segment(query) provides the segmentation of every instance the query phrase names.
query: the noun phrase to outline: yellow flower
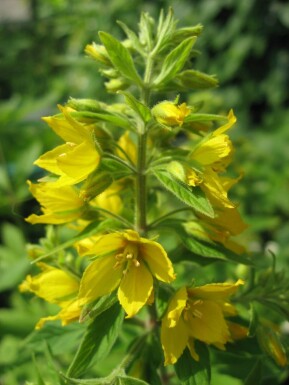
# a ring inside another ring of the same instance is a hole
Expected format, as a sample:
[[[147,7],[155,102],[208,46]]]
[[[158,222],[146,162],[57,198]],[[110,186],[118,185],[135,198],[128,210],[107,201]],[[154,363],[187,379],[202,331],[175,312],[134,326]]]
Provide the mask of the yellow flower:
[[[29,274],[23,283],[19,286],[19,290],[22,292],[30,291],[50,303],[54,303],[61,307],[60,311],[57,315],[45,317],[40,319],[36,326],[36,329],[41,328],[46,321],[53,320],[61,320],[63,326],[79,318],[80,312],[81,310],[77,299],[77,295],[79,288],[79,280],[71,275],[64,271],[48,265],[44,263],[38,263],[37,265],[42,271],[41,273],[33,277]]]
[[[87,249],[82,245],[82,255],[96,255],[97,257],[86,269],[83,275],[80,286],[79,300],[83,304],[88,303],[115,290],[118,286],[118,298],[128,317],[133,317],[151,298],[153,291],[153,277],[161,281],[170,282],[175,278],[173,267],[171,262],[162,246],[156,242],[140,237],[138,233],[132,230],[127,230],[124,232],[115,233],[104,235],[99,237],[91,248]]]
[[[187,106],[185,102],[180,105],[176,105],[175,103],[168,101],[163,101],[154,106],[152,110],[152,114],[159,123],[169,126],[181,126],[183,123],[185,118],[189,115],[191,110]]]
[[[67,185],[76,184],[82,181],[92,172],[97,168],[100,160],[100,156],[95,146],[92,128],[81,123],[72,118],[68,112],[68,108],[60,107],[63,115],[43,118],[49,125],[66,143],[61,145],[39,157],[34,163],[40,167],[58,176],[58,180],[54,182],[54,187],[61,187]]]
[[[85,209],[85,202],[79,198],[77,191],[71,186],[65,186],[58,188],[56,188],[49,183],[44,183],[32,184],[29,180],[28,182],[31,193],[39,202],[44,215],[37,215],[33,214],[26,218],[26,221],[33,224],[41,223],[54,224],[61,224],[73,221],[79,218]]]
[[[189,348],[192,358],[198,361],[199,357],[195,350],[194,343],[195,339],[199,340],[207,344],[212,344],[220,349],[224,349],[224,345],[231,340],[229,328],[225,319],[225,315],[236,315],[236,309],[228,301],[229,297],[236,292],[239,285],[244,283],[240,280],[234,284],[222,283],[210,284],[199,287],[191,288],[181,288],[174,296],[170,302],[166,313],[162,321],[161,340],[165,356],[165,365],[174,364],[182,354],[186,346]]]

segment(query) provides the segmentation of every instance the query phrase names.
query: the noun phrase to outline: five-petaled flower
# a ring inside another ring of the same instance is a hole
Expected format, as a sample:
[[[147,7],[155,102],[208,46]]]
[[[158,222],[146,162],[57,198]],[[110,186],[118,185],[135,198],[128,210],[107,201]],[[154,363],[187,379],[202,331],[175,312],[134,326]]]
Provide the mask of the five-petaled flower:
[[[203,286],[192,288],[182,288],[175,294],[170,302],[166,313],[162,321],[161,338],[162,345],[165,357],[165,365],[175,363],[181,355],[187,346],[193,358],[198,361],[199,357],[195,349],[194,341],[198,340],[208,344],[212,344],[220,349],[224,349],[224,345],[232,339],[229,327],[225,319],[225,315],[236,315],[236,310],[234,306],[228,302],[229,297],[234,294],[243,281],[239,280],[235,284],[223,283],[208,284]]]
[[[79,243],[79,252],[83,255],[94,255],[98,258],[91,262],[84,272],[80,285],[79,299],[81,304],[85,304],[111,292],[119,286],[118,291],[118,298],[128,317],[132,317],[153,297],[153,277],[161,281],[169,283],[174,280],[175,276],[172,264],[162,246],[157,242],[140,237],[138,233],[132,230],[127,230],[123,232],[117,232],[101,236],[97,239],[92,247],[86,248],[87,243]]]

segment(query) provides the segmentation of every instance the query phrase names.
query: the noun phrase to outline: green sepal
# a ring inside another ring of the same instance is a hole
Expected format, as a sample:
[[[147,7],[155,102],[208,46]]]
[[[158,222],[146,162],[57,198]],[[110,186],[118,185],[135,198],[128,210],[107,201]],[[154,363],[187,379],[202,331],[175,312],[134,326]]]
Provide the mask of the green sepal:
[[[125,98],[127,103],[139,116],[146,124],[151,118],[151,112],[149,108],[135,98],[131,93],[122,91],[119,91],[120,94],[124,95]]]
[[[177,376],[180,381],[181,385],[209,385],[211,378],[211,370],[209,353],[207,345],[199,341],[195,341],[195,347],[196,351],[200,358],[198,362],[193,359],[190,354],[187,348],[174,366]]]
[[[107,172],[101,172],[97,170],[98,171],[94,172],[88,176],[81,188],[79,192],[79,196],[85,201],[89,201],[106,190],[111,184],[113,180],[112,176]]]
[[[200,188],[196,187],[192,188],[176,178],[168,172],[164,171],[154,170],[154,174],[164,187],[175,195],[179,199],[186,204],[191,207],[196,211],[201,213],[211,218],[215,217],[214,216],[214,212],[212,207],[205,195]]]
[[[100,112],[104,112],[106,105],[103,103],[93,99],[76,99],[71,97],[66,104],[66,106],[70,107],[78,111]]]
[[[120,42],[111,35],[105,32],[101,31],[100,30],[99,35],[100,39],[105,47],[111,61],[115,67],[121,74],[121,75],[135,83],[140,86],[142,86],[142,81],[136,70],[133,60],[127,48]]]
[[[162,69],[160,73],[157,77],[153,82],[153,86],[157,88],[163,84],[167,83],[173,78],[174,78],[177,73],[182,70],[183,67],[188,59],[192,48],[197,38],[195,37],[190,37],[182,42],[174,49],[167,55],[162,65]]]
[[[67,372],[67,377],[80,377],[92,363],[104,358],[107,356],[114,344],[119,333],[124,317],[124,312],[118,303],[116,303],[96,317],[89,325],[84,335],[83,339]]]

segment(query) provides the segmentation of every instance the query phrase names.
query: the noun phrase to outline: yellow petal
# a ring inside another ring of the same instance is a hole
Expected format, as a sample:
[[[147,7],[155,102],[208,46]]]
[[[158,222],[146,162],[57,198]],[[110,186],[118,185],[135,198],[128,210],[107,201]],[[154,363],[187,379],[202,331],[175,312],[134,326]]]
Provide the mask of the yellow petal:
[[[230,296],[236,292],[239,286],[245,284],[243,283],[245,282],[240,279],[235,283],[234,284],[228,283],[215,283],[193,288],[192,289],[188,289],[188,293],[190,297],[194,297],[203,299],[218,300],[226,301]]]
[[[221,181],[217,173],[208,168],[207,168],[203,175],[203,183],[201,184],[201,188],[203,189],[205,193],[208,197],[210,201],[215,202],[222,207],[229,208],[234,208],[235,206],[229,199],[227,195],[227,191],[223,188]]]
[[[39,320],[35,327],[36,331],[42,328],[46,322],[51,321],[61,320],[62,327],[74,321],[78,320],[80,315],[81,309],[79,306],[79,302],[77,300],[73,300],[68,303],[59,313],[53,316],[44,317]]]
[[[177,292],[173,297],[170,302],[165,316],[163,320],[164,325],[167,327],[175,327],[179,320],[183,311],[186,306],[187,298],[188,298],[187,293],[187,289],[184,287],[177,291]]]
[[[195,340],[193,338],[189,338],[188,341],[188,346],[190,353],[192,357],[195,361],[199,361],[199,356],[196,352],[195,347]]]
[[[199,145],[193,152],[191,156],[195,160],[204,166],[211,165],[222,160],[222,158],[226,158],[232,153],[233,149],[232,143],[227,135],[220,135],[216,137],[211,137],[210,139],[206,140]]]
[[[165,357],[165,365],[174,364],[179,358],[183,352],[186,347],[189,338],[188,333],[187,327],[181,317],[175,327],[170,328],[166,327],[165,322],[162,323],[161,332],[161,342]]]
[[[112,253],[113,251],[117,252],[121,249],[125,247],[125,241],[121,233],[112,233],[96,237],[92,242],[88,242],[84,239],[84,243],[80,242],[78,243],[83,246],[83,249],[80,249],[81,252],[80,256],[91,255],[95,255],[99,256],[108,253]]]
[[[153,289],[153,280],[151,274],[141,261],[139,267],[131,264],[128,270],[124,275],[121,281],[120,286],[118,290],[118,296],[120,303],[126,312],[128,318],[132,317],[145,305],[149,298]]]
[[[52,150],[47,152],[39,157],[34,163],[35,164],[40,167],[54,174],[58,175],[62,175],[63,173],[58,166],[57,163],[56,159],[62,154],[67,152],[67,147],[68,147],[67,143],[62,145],[58,146]]]
[[[198,300],[190,305],[190,309],[186,313],[187,317],[187,321],[189,328],[189,333],[192,337],[202,341],[209,344],[215,343],[219,343],[223,344],[227,342],[230,338],[229,331],[220,306],[215,303],[211,301],[206,300],[204,301]]]
[[[158,280],[166,282],[170,282],[174,280],[175,276],[173,266],[170,260],[167,256],[167,253],[159,243],[142,238],[141,237],[140,252],[141,256],[145,261],[148,265],[152,273]]]
[[[79,296],[79,300],[81,304],[85,304],[90,302],[104,295],[108,294],[114,290],[119,284],[120,280],[122,276],[122,270],[114,268],[116,261],[114,255],[104,256],[106,257],[99,258],[92,262],[86,269],[81,280],[80,285]]]
[[[27,275],[26,279],[22,285],[21,284],[20,290],[25,291],[30,291],[49,302],[58,304],[65,299],[65,297],[75,294],[78,290],[79,286],[79,280],[64,271],[47,265],[43,263],[39,263],[38,266],[44,271],[36,276]]]
[[[233,110],[230,110],[228,116],[227,115],[228,121],[229,122],[220,127],[213,132],[213,135],[216,136],[222,134],[233,126],[237,120],[233,112]]]
[[[65,174],[75,179],[76,183],[81,181],[87,177],[90,173],[96,169],[99,163],[100,157],[94,146],[92,146],[90,142],[85,141],[80,144],[75,146],[70,146],[69,151],[68,151],[57,158],[57,164],[60,170]]]

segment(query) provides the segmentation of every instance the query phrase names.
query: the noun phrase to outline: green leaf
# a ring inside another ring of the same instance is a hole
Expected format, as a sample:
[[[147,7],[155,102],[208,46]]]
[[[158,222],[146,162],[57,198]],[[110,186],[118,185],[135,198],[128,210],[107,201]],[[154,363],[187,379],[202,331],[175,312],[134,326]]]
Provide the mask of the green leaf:
[[[210,203],[203,192],[198,187],[194,187],[193,189],[167,172],[154,170],[154,173],[157,178],[164,186],[167,189],[183,202],[194,209],[194,210],[212,218],[214,217],[214,212],[212,207]]]
[[[126,78],[141,86],[142,85],[142,81],[137,72],[132,58],[127,48],[120,42],[111,35],[105,32],[99,32],[99,36],[107,51],[110,59],[113,64],[118,71]]]
[[[182,385],[209,385],[210,383],[211,375],[210,360],[208,348],[205,344],[195,340],[195,347],[196,351],[199,356],[200,360],[198,362],[193,359],[190,354],[188,349],[186,349],[175,365],[176,374],[180,381]]]
[[[251,265],[253,264],[251,260],[245,256],[236,254],[222,246],[217,244],[213,242],[209,242],[201,241],[187,234],[186,235],[180,234],[183,244],[191,251],[198,255],[205,257],[214,258],[239,263],[246,265]]]
[[[80,316],[80,322],[84,322],[88,319],[90,318],[94,318],[100,315],[100,314],[108,309],[116,303],[118,299],[115,292],[114,292],[102,297],[96,301],[96,302],[91,305],[85,306],[84,307]]]
[[[123,30],[132,44],[133,48],[137,51],[142,55],[144,55],[144,51],[142,46],[137,36],[134,31],[131,30],[126,24],[121,21],[117,21],[117,23]]]
[[[149,108],[135,98],[131,93],[123,91],[119,91],[120,94],[123,94],[126,100],[126,101],[135,112],[139,115],[142,120],[146,123],[151,119],[151,112]]]
[[[129,376],[117,376],[116,378],[115,385],[149,385],[148,383],[142,380]]]
[[[119,127],[130,130],[131,128],[131,123],[126,119],[119,115],[115,114],[111,114],[107,112],[105,113],[98,113],[86,111],[82,111],[84,112],[72,112],[71,115],[73,118],[81,120],[82,119],[87,120],[87,119],[95,121],[102,121],[106,122],[111,123],[116,126]]]
[[[177,75],[176,80],[180,82],[183,86],[187,88],[200,89],[205,89],[215,87],[218,85],[218,80],[215,75],[210,75],[194,70],[191,69],[189,70],[184,71]]]
[[[182,42],[174,49],[169,53],[165,59],[160,73],[153,83],[154,86],[158,87],[161,83],[165,83],[171,80],[182,69],[188,58],[191,50],[197,38],[195,37],[190,37]]]
[[[115,342],[119,332],[124,317],[124,313],[119,304],[117,303],[103,312],[90,323],[87,329],[77,352],[68,370],[67,375],[69,377],[78,377],[82,375],[91,364],[107,356]]]
[[[261,385],[262,381],[262,363],[260,359],[258,359],[254,365],[252,369],[245,380],[244,385]]]
[[[33,351],[38,352],[43,352],[45,349],[48,343],[53,355],[62,355],[68,352],[70,352],[78,345],[82,335],[85,329],[83,325],[78,324],[74,324],[68,325],[64,327],[59,324],[61,323],[54,322],[50,322],[45,324],[40,330],[34,331],[24,340],[24,346]]]

